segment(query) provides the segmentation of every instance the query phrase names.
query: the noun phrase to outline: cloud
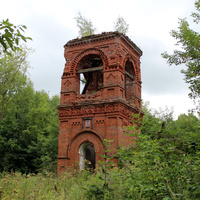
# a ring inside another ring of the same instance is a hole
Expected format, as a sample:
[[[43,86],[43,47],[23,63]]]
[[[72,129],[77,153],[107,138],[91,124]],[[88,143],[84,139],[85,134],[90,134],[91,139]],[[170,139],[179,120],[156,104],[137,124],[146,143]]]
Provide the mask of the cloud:
[[[19,24],[25,24],[28,28],[25,34],[32,37],[34,41],[27,43],[36,51],[30,57],[30,63],[32,68],[30,72],[32,81],[36,90],[44,89],[52,95],[60,92],[61,77],[63,72],[65,62],[63,45],[70,40],[78,37],[78,30],[74,18],[79,10],[84,17],[91,20],[99,33],[105,31],[112,31],[114,22],[118,16],[122,16],[126,20],[129,25],[129,30],[128,35],[133,42],[143,50],[143,55],[141,59],[142,85],[143,96],[145,100],[150,100],[154,104],[173,102],[177,104],[181,105],[181,99],[187,99],[188,85],[184,83],[184,76],[180,72],[181,67],[169,66],[160,54],[165,51],[171,51],[176,48],[173,45],[175,42],[168,32],[173,29],[178,27],[178,18],[188,17],[194,9],[194,2],[186,0],[171,0],[165,1],[155,0],[151,1],[147,0],[125,0],[122,2],[118,0],[104,0],[98,1],[88,0],[82,1],[60,0],[56,1],[38,0],[11,0],[2,2],[2,9],[0,14],[0,18],[4,19],[9,18],[12,23]],[[182,110],[186,107],[182,104]]]
[[[180,114],[187,113],[189,109],[194,108],[194,104],[192,100],[188,98],[186,93],[184,94],[177,94],[170,95],[172,94],[160,95],[149,95],[145,93],[143,93],[142,97],[144,102],[149,102],[149,109],[150,107],[152,111],[156,111],[163,110],[163,111],[167,108],[171,111],[173,111],[173,115],[174,119],[177,119]]]
[[[153,95],[164,95],[168,93],[173,94],[185,92],[185,90],[187,86],[184,82],[183,78],[184,78],[183,74],[180,73],[181,67],[171,66],[169,66],[166,62],[166,60],[161,57],[161,53],[168,49],[167,48],[162,42],[162,41],[147,37],[143,37],[143,39],[141,43],[140,44],[143,51],[143,55],[141,59],[142,83],[143,81],[142,87],[143,85],[143,91],[147,93],[151,93]]]
[[[33,38],[33,42],[30,45],[35,51],[30,57],[31,68],[34,68],[30,70],[31,78],[34,82],[34,86],[38,91],[43,89],[47,91],[52,95],[59,94],[60,90],[61,78],[63,71],[65,62],[64,55],[64,47],[63,47],[66,42],[74,37],[73,32],[69,29],[60,25],[58,21],[51,17],[47,15],[40,19],[40,15],[33,18],[30,18],[28,23],[31,30],[31,37]]]

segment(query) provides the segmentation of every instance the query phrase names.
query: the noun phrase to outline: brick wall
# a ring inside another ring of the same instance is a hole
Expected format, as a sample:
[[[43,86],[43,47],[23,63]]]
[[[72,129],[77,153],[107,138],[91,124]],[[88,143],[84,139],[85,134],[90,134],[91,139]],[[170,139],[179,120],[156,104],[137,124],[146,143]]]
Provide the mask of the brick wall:
[[[114,155],[119,145],[123,145],[127,146],[131,143],[130,139],[123,131],[123,126],[131,125],[129,120],[133,114],[141,111],[141,85],[140,62],[141,51],[129,38],[122,34],[117,32],[110,32],[97,35],[93,35],[79,39],[69,41],[65,46],[65,56],[66,62],[62,78],[60,105],[58,107],[60,124],[59,133],[58,158],[58,174],[64,171],[68,167],[79,163],[80,159],[80,153],[79,148],[85,141],[94,145],[96,164],[102,159],[99,154],[104,154],[103,147],[103,139],[113,140],[113,144],[110,148],[110,154]],[[84,93],[80,95],[80,89],[81,85],[80,81],[81,73],[87,83],[84,86]]]

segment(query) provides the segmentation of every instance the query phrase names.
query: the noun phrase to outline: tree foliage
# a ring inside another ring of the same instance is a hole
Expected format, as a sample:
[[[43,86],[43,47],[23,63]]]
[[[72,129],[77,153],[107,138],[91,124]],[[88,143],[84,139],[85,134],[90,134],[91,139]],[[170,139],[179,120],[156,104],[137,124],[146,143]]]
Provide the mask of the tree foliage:
[[[77,25],[77,26],[79,29],[79,36],[82,37],[91,35],[95,33],[96,29],[97,28],[94,28],[92,23],[91,20],[89,20],[83,17],[80,12],[76,15],[78,16],[75,18]]]
[[[0,64],[1,64],[0,71],[0,78],[1,82],[0,93],[0,105],[1,103],[0,112],[1,116],[0,127],[0,171],[7,170],[12,170],[26,172],[36,172],[40,169],[53,169],[56,165],[58,138],[58,121],[57,106],[59,103],[59,97],[57,96],[50,97],[45,91],[34,91],[32,82],[27,78],[27,70],[29,66],[27,60],[28,50],[22,47],[20,51],[11,52],[11,54],[1,53]]]
[[[172,37],[174,37],[177,41],[177,45],[181,47],[180,49],[174,50],[173,54],[171,55],[166,52],[162,54],[163,58],[167,59],[167,61],[170,65],[174,64],[176,65],[185,64],[186,68],[181,71],[185,76],[185,79],[186,83],[189,83],[189,87],[190,91],[189,95],[190,97],[196,99],[194,98],[200,97],[200,41],[200,36],[199,32],[196,31],[191,28],[190,27],[188,21],[185,19],[180,19],[179,21],[179,25],[178,30],[172,30],[171,33]],[[199,23],[200,19],[200,0],[195,1],[196,12],[192,13],[193,21],[197,24]]]
[[[122,33],[126,34],[128,31],[129,26],[124,19],[125,18],[120,17],[119,16],[114,24],[114,30],[119,32]]]
[[[3,48],[4,53],[10,53],[9,49],[11,49],[13,51],[20,50],[20,44],[21,40],[25,42],[27,42],[27,40],[31,40],[31,38],[23,35],[22,32],[24,32],[27,27],[24,25],[19,25],[17,26],[9,22],[9,19],[7,19],[0,22],[0,43]]]
[[[199,184],[200,176],[199,169],[200,142],[199,138],[200,130],[200,122],[198,118],[191,114],[187,115],[180,115],[178,119],[174,121],[169,111],[157,114],[159,113],[152,113],[148,109],[142,121],[142,126],[138,129],[137,124],[128,128],[127,133],[132,135],[135,143],[133,147],[127,149],[122,147],[118,152],[119,157],[123,166],[124,172],[120,175],[123,177],[124,193],[124,198],[135,199],[198,199],[200,196],[200,189]],[[140,117],[137,122],[141,123]]]
[[[78,26],[79,30],[79,36],[82,37],[91,35],[95,33],[96,29],[97,28],[94,28],[92,23],[91,20],[89,20],[83,17],[80,12],[76,15],[78,16],[75,18],[77,26]],[[124,19],[125,18],[119,17],[118,17],[116,21],[114,23],[114,31],[118,31],[118,32],[126,34],[128,31],[129,26]]]
[[[12,99],[14,94],[18,92],[22,86],[23,87],[26,82],[27,78],[27,70],[29,67],[27,60],[28,54],[31,52],[25,47],[20,47],[20,51],[18,50],[14,52],[8,54],[3,52],[4,51],[0,51],[0,102],[1,106],[0,113],[0,123],[2,121],[6,105],[8,108],[9,104],[9,103]]]
[[[27,72],[29,65],[27,60],[30,50],[24,46],[21,45],[21,40],[26,42],[29,38],[21,34],[27,27],[23,25],[16,26],[10,23],[8,19],[0,23],[0,94],[0,171],[6,170],[11,171],[11,170],[24,172],[36,172],[40,169],[46,169],[51,170],[55,169],[56,165],[58,138],[58,121],[57,106],[59,103],[59,97],[57,96],[50,97],[45,91],[34,91],[32,82],[28,79]]]
[[[79,197],[79,199],[166,199],[180,200],[183,199],[191,199],[196,200],[200,198],[200,188],[199,184],[200,178],[200,120],[192,114],[185,115],[185,114],[180,115],[177,120],[173,120],[171,111],[165,110],[163,111],[153,112],[146,107],[144,110],[145,115],[141,121],[140,115],[134,115],[134,125],[125,129],[126,134],[133,136],[134,144],[128,147],[119,147],[117,154],[120,166],[114,167],[110,161],[109,152],[105,148],[104,162],[100,162],[102,172],[98,169],[93,175],[86,171],[76,171],[73,169],[72,173],[68,172],[57,179],[52,178],[52,174],[47,174],[46,179],[40,175],[32,177],[29,174],[28,179],[15,173],[15,176],[7,175],[1,179],[3,198],[8,196],[26,198],[31,197],[28,191],[32,191],[32,185],[37,188],[31,195],[38,199],[46,195],[50,198],[66,198],[73,199]],[[17,103],[21,102],[14,111],[13,105],[9,114],[10,119],[4,118],[5,124],[2,126],[6,134],[0,129],[0,154],[1,158],[0,163],[13,168],[25,172],[36,172],[39,167],[43,169],[51,169],[46,167],[56,160],[57,128],[58,120],[55,106],[58,100],[57,96],[49,99],[48,94],[43,91],[35,93],[30,84],[24,92],[29,92],[29,96],[22,93],[25,98],[23,102],[19,95]],[[12,185],[16,185],[11,180],[29,182],[29,187],[18,187],[19,183],[15,187],[17,191],[13,193]],[[41,185],[38,188],[35,184],[35,179],[42,181],[36,182]],[[45,183],[49,183],[52,187],[46,187]],[[104,141],[105,147],[107,146],[109,141]],[[5,181],[9,178],[9,184]],[[18,113],[16,118],[16,110]],[[26,119],[25,123],[22,122]]]
[[[55,170],[57,157],[58,133],[58,121],[57,106],[59,102],[59,97],[57,96],[50,98],[48,94],[43,91],[39,92],[35,92],[31,82],[25,84],[23,88],[20,88],[14,96],[7,109],[4,117],[0,126],[0,158],[1,156],[0,165],[0,171],[9,170],[20,171],[24,173],[33,172],[38,172],[39,169]]]
[[[175,200],[182,199],[200,199],[200,188],[199,184],[200,178],[200,141],[199,137],[200,131],[200,120],[192,114],[186,115],[182,113],[177,120],[173,120],[171,111],[167,109],[153,112],[145,106],[144,110],[145,114],[142,120],[139,113],[133,116],[133,126],[127,127],[126,126],[125,133],[133,137],[134,144],[127,147],[119,147],[117,154],[119,166],[107,172],[106,184],[107,186],[105,190],[105,178],[102,178],[106,172],[104,167],[103,175],[96,175],[97,182],[96,184],[88,185],[86,195],[90,199],[171,199]],[[99,184],[99,180],[103,181]]]

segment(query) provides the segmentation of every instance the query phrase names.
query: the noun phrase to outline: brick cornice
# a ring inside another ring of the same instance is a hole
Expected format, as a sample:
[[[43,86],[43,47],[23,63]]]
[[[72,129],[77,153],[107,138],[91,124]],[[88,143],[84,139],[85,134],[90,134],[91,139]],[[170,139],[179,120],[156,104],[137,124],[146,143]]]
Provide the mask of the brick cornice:
[[[59,105],[58,108],[59,117],[61,118],[64,117],[81,116],[99,114],[122,114],[128,118],[132,118],[132,114],[133,114],[136,112],[138,112],[138,109],[125,103],[124,101],[117,99],[115,100],[110,101],[92,102],[90,101],[78,104],[79,103],[72,105],[74,104],[67,104]]]
[[[100,34],[89,35],[91,36],[86,36],[84,37],[71,40],[64,45],[65,48],[71,48],[75,47],[89,44],[93,43],[97,43],[101,42],[105,40],[106,41],[111,40],[116,38],[120,38],[129,46],[130,46],[133,51],[138,52],[136,53],[140,56],[142,56],[142,52],[138,46],[133,42],[132,42],[130,38],[125,35],[125,34],[117,32],[104,32]]]

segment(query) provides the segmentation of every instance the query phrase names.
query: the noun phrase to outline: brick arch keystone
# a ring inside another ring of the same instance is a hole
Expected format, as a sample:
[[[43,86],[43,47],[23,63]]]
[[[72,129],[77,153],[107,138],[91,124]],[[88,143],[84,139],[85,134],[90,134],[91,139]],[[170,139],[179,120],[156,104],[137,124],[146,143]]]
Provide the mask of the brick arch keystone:
[[[107,69],[108,65],[108,59],[104,52],[98,49],[94,48],[89,48],[91,49],[87,49],[79,53],[75,58],[72,64],[70,71],[70,73],[75,73],[75,72],[77,65],[81,59],[88,55],[91,55],[92,54],[100,56],[101,60],[102,59],[104,67],[104,69]]]

